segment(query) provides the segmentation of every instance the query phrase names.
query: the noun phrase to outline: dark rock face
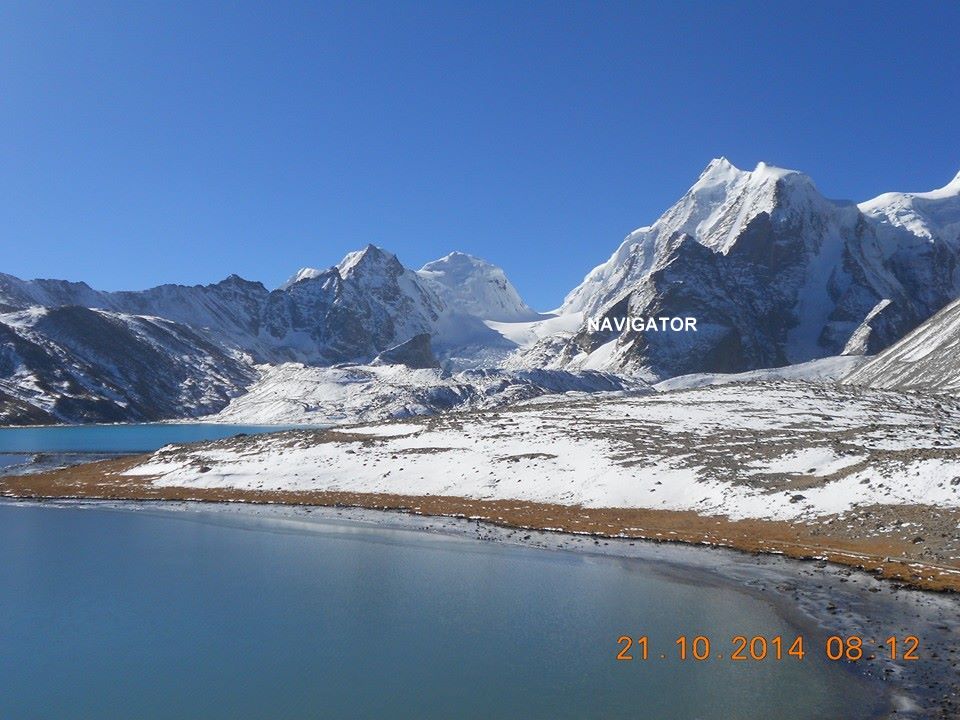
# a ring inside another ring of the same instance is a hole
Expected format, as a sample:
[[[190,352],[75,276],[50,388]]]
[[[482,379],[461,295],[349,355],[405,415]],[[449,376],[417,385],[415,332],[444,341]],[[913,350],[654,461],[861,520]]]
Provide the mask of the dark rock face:
[[[440,365],[433,353],[430,341],[430,334],[422,333],[401,344],[380,353],[374,361],[374,364],[400,364],[412,369],[438,368]]]
[[[0,399],[0,413],[5,407],[11,423],[28,422],[33,417],[64,422],[102,422],[147,421],[208,414],[220,410],[257,377],[251,367],[183,325],[160,319],[117,315],[74,306],[51,309],[37,317],[12,325],[0,323],[0,388],[10,400]]]
[[[15,397],[0,390],[0,426],[15,426],[56,424],[59,420],[54,416]]]
[[[623,333],[620,343],[630,343],[635,363],[647,367],[660,377],[697,372],[738,372],[782,365],[842,353],[853,331],[882,297],[869,278],[871,270],[857,255],[856,243],[842,248],[839,265],[830,268],[823,301],[830,307],[804,306],[801,297],[815,261],[802,242],[804,227],[773,227],[766,212],[753,219],[726,254],[713,252],[688,236],[681,237],[659,265],[629,296],[629,314],[639,316],[697,317],[699,332],[678,334],[669,332]],[[886,346],[915,326],[926,310],[894,285],[883,294],[896,298],[882,318],[877,318],[871,338],[872,347]],[[802,336],[803,325],[812,321],[816,325],[805,340]],[[804,317],[819,311],[820,317]]]
[[[301,280],[286,288],[270,293],[263,312],[263,329],[271,340],[258,348],[267,361],[290,360],[322,365],[344,362],[368,362],[381,352],[424,332],[431,333],[443,309],[441,301],[392,255],[371,245],[351,258],[351,264],[332,268],[317,276]]]

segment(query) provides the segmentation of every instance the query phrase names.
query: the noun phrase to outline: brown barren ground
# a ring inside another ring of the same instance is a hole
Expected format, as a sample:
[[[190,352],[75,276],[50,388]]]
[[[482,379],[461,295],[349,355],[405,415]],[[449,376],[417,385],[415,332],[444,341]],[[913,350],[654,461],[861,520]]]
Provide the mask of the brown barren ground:
[[[505,526],[592,534],[596,536],[703,544],[758,553],[779,553],[798,559],[818,559],[862,569],[918,589],[960,592],[960,563],[933,563],[917,557],[916,544],[899,538],[857,538],[828,533],[828,526],[761,520],[731,520],[722,516],[702,516],[693,512],[624,508],[590,508],[512,500],[482,500],[450,496],[419,496],[345,492],[303,491],[262,491],[222,488],[196,488],[153,485],[151,477],[123,475],[126,470],[146,460],[148,455],[85,464],[39,474],[0,478],[2,494],[9,497],[43,499],[165,500],[211,502],[230,502],[348,507],[398,511],[434,516],[464,517]]]

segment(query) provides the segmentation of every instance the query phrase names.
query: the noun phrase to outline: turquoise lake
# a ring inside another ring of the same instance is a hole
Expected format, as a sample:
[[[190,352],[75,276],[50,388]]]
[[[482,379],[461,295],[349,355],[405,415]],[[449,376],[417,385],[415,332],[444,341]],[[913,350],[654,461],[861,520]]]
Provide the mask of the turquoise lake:
[[[850,673],[810,653],[805,659],[738,663],[722,659],[679,662],[674,641],[678,635],[709,635],[723,652],[735,634],[793,637],[797,633],[765,602],[732,586],[676,579],[629,560],[544,550],[336,520],[289,521],[198,509],[176,512],[142,504],[128,510],[89,504],[0,503],[0,545],[5,556],[0,591],[0,718],[121,719],[383,718],[420,720],[462,718],[657,718],[661,720],[867,717],[875,694]],[[616,662],[618,636],[649,635],[650,660]]]
[[[252,434],[279,431],[287,428],[279,426],[261,426],[190,423],[178,423],[162,424],[93,425],[28,427],[10,427],[0,428],[0,453],[128,453],[152,451],[170,443],[185,443],[226,438],[241,433]]]

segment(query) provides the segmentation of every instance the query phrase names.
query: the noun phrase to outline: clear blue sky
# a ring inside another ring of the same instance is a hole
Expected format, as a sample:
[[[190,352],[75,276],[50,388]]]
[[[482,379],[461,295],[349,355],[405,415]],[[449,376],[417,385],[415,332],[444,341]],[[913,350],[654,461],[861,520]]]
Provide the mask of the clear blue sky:
[[[960,170],[960,2],[609,3],[541,2],[351,3],[39,3],[32,0],[0,7],[0,270],[21,276],[81,279],[103,289],[140,288],[163,282],[212,282],[233,272],[275,286],[302,265],[329,267],[347,251],[372,242],[391,250],[411,267],[459,248],[501,265],[533,306],[551,308],[634,227],[649,223],[685,190],[714,155],[751,169],[759,160],[807,171],[829,197],[864,199],[887,190],[922,190],[942,186]]]

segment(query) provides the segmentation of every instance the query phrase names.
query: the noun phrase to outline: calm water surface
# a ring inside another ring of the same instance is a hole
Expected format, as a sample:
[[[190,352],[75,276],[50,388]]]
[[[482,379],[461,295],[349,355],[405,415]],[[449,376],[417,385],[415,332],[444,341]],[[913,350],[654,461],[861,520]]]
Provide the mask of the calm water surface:
[[[185,443],[226,438],[241,433],[254,434],[287,429],[280,426],[227,425],[207,423],[180,423],[176,424],[138,424],[59,426],[19,428],[0,428],[0,453],[67,453],[71,452],[110,453],[128,453],[152,451],[170,443]]]
[[[31,459],[32,455],[11,453],[9,454],[0,454],[0,475],[2,475],[5,468],[13,467],[27,462]]]
[[[731,588],[688,584],[653,573],[632,562],[328,521],[310,523],[218,515],[215,511],[179,512],[0,503],[0,544],[5,558],[0,586],[0,718],[230,718],[480,718],[706,718],[854,718],[870,709],[869,692],[851,674],[810,654],[801,662],[676,661],[674,641],[678,634],[713,636],[723,652],[733,634],[795,635],[768,604]],[[616,663],[616,639],[620,634],[650,635],[651,660]]]

